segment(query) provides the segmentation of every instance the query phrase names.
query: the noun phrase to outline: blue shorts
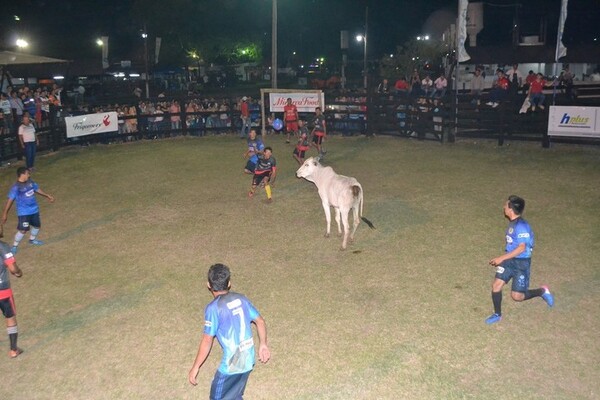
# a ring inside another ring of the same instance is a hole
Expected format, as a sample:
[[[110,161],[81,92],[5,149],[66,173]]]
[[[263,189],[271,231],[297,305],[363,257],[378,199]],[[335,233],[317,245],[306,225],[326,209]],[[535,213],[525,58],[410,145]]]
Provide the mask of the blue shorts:
[[[251,371],[239,374],[227,375],[217,371],[212,381],[210,393],[210,400],[241,400],[243,397],[244,391]]]
[[[29,231],[30,227],[41,228],[41,222],[39,213],[35,214],[18,216],[18,224],[17,229],[20,231]]]
[[[523,293],[527,292],[529,286],[531,258],[514,258],[504,261],[501,265],[496,267],[496,278],[500,279],[507,283],[512,279],[512,291],[515,292]]]
[[[254,171],[256,167],[256,163],[250,160],[248,160],[246,165],[245,168],[247,170],[251,172],[255,172]]]

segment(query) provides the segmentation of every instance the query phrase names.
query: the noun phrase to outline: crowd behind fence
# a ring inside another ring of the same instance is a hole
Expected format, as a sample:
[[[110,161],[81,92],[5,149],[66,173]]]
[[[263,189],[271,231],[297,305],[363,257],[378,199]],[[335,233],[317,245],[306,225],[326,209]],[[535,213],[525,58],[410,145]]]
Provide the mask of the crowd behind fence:
[[[346,136],[358,134],[374,134],[451,142],[458,138],[489,138],[498,140],[500,146],[507,140],[533,140],[548,145],[547,128],[548,108],[524,112],[520,112],[525,93],[507,97],[496,106],[485,105],[489,95],[485,92],[476,96],[470,93],[448,91],[441,97],[422,97],[410,96],[403,93],[339,93],[327,92],[325,112],[329,134],[340,134]],[[161,96],[149,99],[131,98],[123,103],[84,105],[57,108],[49,124],[39,124],[36,128],[40,141],[39,151],[57,150],[66,145],[116,142],[173,137],[184,135],[195,136],[231,133],[241,135],[240,103],[243,96],[207,97],[198,95],[165,97]],[[64,117],[112,111],[118,114],[118,131],[72,138],[67,138]],[[5,162],[15,158],[20,159],[22,155],[16,131],[3,129],[0,139],[0,161]],[[600,96],[587,96],[579,101],[560,93],[553,99],[558,104],[600,106]],[[248,96],[251,123],[260,133],[261,121],[261,103],[269,103],[257,97],[253,99]],[[274,133],[271,124],[274,118],[282,118],[281,113],[272,113],[267,109],[267,133]],[[311,124],[313,115],[301,113],[300,117]],[[600,89],[600,87],[586,86],[587,93]]]

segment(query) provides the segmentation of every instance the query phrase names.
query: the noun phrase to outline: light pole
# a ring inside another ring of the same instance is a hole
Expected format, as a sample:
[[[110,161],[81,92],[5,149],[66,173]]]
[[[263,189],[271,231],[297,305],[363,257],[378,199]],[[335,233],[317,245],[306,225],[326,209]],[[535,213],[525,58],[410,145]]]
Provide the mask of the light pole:
[[[272,88],[277,88],[277,68],[278,70],[277,63],[277,0],[272,0],[272,57],[271,76]]]
[[[357,41],[364,43],[363,66],[363,85],[366,92],[367,89],[368,80],[367,59],[367,52],[368,46],[367,48],[368,38],[368,7],[366,7],[365,12],[365,30],[363,35],[357,35],[356,37]]]
[[[366,91],[367,87],[367,39],[366,35],[357,35],[355,39],[359,42],[363,42],[364,46],[363,53],[363,86]]]
[[[144,27],[144,31],[141,36],[144,40],[144,52],[145,74],[145,80],[146,98],[150,98],[149,84],[149,80],[148,82],[149,77],[148,60],[148,50],[147,39],[148,35],[146,32],[146,27]]]

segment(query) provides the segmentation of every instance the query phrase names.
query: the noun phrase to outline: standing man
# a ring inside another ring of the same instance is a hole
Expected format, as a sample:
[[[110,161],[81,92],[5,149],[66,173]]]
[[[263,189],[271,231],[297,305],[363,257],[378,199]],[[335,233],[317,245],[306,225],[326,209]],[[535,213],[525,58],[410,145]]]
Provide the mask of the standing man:
[[[523,75],[518,69],[518,64],[515,63],[506,73],[506,75],[510,82],[510,91],[512,95],[517,95],[519,90],[523,85]]]
[[[13,118],[13,127],[18,127],[21,123],[22,118],[24,110],[24,106],[22,101],[17,92],[13,90],[10,94],[9,103],[11,107],[11,111]]]
[[[249,137],[246,151],[243,157],[248,159],[243,173],[249,174],[253,174],[257,163],[259,155],[262,155],[265,147],[261,139],[257,139],[256,129],[251,129],[249,133]]]
[[[22,275],[22,272],[15,261],[14,255],[10,250],[9,245],[0,240],[0,255],[2,258],[2,263],[0,263],[0,308],[6,320],[7,332],[10,344],[9,357],[14,358],[18,357],[23,351],[17,346],[18,330],[16,316],[16,308],[10,283],[8,271],[19,279]],[[2,237],[1,227],[0,229],[0,237]]]
[[[251,199],[258,185],[263,185],[267,195],[267,201],[272,203],[271,185],[275,183],[276,173],[276,162],[275,157],[272,156],[272,147],[265,147],[263,154],[258,157],[258,161],[255,169],[251,188],[248,195]]]
[[[292,102],[292,98],[288,98],[285,106],[284,107],[284,121],[286,128],[287,136],[286,143],[290,143],[290,134],[293,132],[295,135],[298,130],[298,120],[299,118],[297,108]]]
[[[480,102],[481,95],[484,89],[484,79],[481,72],[482,72],[480,67],[477,67],[474,74],[473,78],[471,80],[471,94],[473,97],[472,104],[479,106]]]
[[[313,145],[317,150],[319,152],[319,156],[322,156],[327,152],[322,149],[323,141],[326,135],[326,121],[324,116],[320,107],[316,107],[315,112],[314,127],[312,133],[312,139]]]
[[[25,167],[19,167],[17,170],[17,181],[11,188],[8,195],[8,199],[3,212],[1,224],[4,225],[7,220],[8,212],[16,199],[18,221],[17,232],[15,236],[11,253],[16,254],[20,242],[30,229],[30,236],[29,243],[33,245],[43,245],[43,242],[37,239],[41,224],[39,212],[39,207],[35,195],[36,193],[48,199],[52,204],[55,200],[53,196],[42,191],[36,183],[30,179],[30,171]]]
[[[537,289],[529,290],[531,255],[535,243],[533,232],[528,222],[521,217],[525,207],[525,200],[512,194],[505,203],[503,209],[505,217],[510,221],[506,233],[506,242],[505,253],[489,261],[490,265],[496,267],[496,274],[492,286],[492,299],[495,312],[485,320],[486,324],[494,324],[502,319],[501,307],[502,297],[502,290],[505,284],[512,280],[511,298],[515,301],[522,301],[537,297],[541,297],[552,308],[554,304],[554,298],[546,285]]]
[[[248,99],[245,95],[241,100],[240,109],[240,116],[242,123],[240,134],[240,138],[246,138],[248,129],[248,132],[251,128],[251,122]]]
[[[223,356],[222,361],[212,381],[210,395],[210,400],[242,399],[247,381],[255,363],[255,349],[252,332],[251,323],[256,324],[259,340],[258,359],[263,363],[267,363],[271,357],[267,342],[267,330],[265,321],[249,300],[242,294],[231,292],[230,271],[228,267],[222,264],[214,264],[209,268],[207,285],[214,299],[205,307],[205,316],[204,331],[194,363],[189,372],[188,379],[193,386],[197,385],[196,378],[200,368],[208,357],[216,336],[223,350]]]
[[[25,111],[22,118],[22,122],[18,129],[18,134],[20,145],[25,154],[26,162],[26,167],[31,171],[34,167],[35,158],[37,146],[39,145],[39,139],[36,134],[36,130],[30,116],[29,112]]]

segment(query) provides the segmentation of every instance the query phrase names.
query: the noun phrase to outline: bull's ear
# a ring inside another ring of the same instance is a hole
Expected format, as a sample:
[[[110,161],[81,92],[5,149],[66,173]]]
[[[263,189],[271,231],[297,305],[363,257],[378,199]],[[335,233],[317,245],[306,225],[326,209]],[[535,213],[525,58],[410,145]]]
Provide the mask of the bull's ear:
[[[315,157],[314,160],[317,161],[313,164],[315,165],[320,162],[321,157],[319,156]]]

